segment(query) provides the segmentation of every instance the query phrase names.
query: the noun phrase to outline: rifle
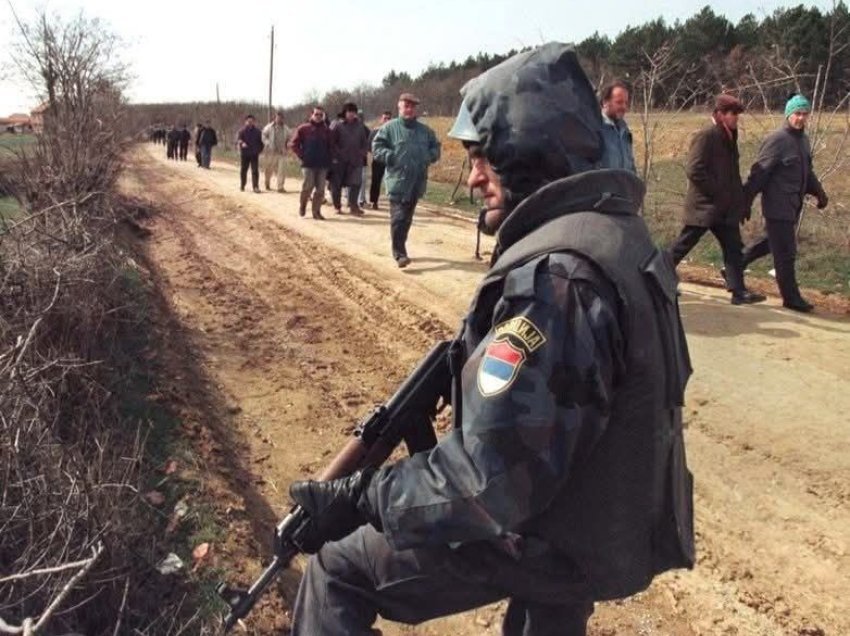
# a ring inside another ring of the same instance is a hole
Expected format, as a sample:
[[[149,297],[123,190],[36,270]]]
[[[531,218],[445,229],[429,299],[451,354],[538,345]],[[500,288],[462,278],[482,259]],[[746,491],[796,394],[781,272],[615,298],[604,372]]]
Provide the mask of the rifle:
[[[450,341],[442,341],[434,346],[386,403],[377,407],[358,424],[351,439],[318,478],[322,481],[340,478],[366,467],[377,467],[383,464],[396,447],[404,440],[410,455],[432,448],[437,442],[433,426],[434,417],[451,401],[451,378],[448,355]],[[274,556],[270,564],[248,590],[232,588],[225,583],[219,584],[217,591],[230,608],[224,622],[224,633],[228,632],[237,622],[248,614],[265,590],[298,553],[299,549],[292,543],[292,537],[308,517],[300,506],[295,506],[277,526],[274,533]]]

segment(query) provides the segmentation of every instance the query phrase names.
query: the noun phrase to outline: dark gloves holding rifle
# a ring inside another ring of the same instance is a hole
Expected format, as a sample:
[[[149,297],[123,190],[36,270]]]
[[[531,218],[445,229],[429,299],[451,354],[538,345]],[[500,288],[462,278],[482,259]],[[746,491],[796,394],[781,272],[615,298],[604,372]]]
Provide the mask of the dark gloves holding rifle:
[[[295,502],[300,505],[309,516],[307,520],[295,533],[292,538],[293,543],[302,551],[309,554],[315,554],[325,542],[342,539],[360,526],[370,522],[380,529],[380,521],[378,515],[372,511],[365,493],[376,469],[368,468],[354,473],[346,477],[329,481],[304,481],[294,482],[290,487],[290,495]]]

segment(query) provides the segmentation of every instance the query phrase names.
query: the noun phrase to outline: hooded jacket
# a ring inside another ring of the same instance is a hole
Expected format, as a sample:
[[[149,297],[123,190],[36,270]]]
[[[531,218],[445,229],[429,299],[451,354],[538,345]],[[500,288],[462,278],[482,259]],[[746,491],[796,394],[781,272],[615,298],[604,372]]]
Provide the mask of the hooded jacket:
[[[476,545],[497,545],[514,555],[538,602],[623,597],[644,589],[659,571],[694,565],[691,477],[685,462],[681,408],[690,365],[677,305],[675,269],[667,256],[655,246],[638,212],[644,191],[642,183],[630,172],[611,170],[556,175],[594,157],[599,148],[594,126],[598,113],[591,90],[585,103],[565,99],[562,107],[588,126],[556,135],[548,127],[564,110],[546,116],[543,131],[529,125],[541,111],[528,94],[519,102],[527,115],[518,117],[510,94],[497,93],[505,76],[499,66],[493,76],[486,72],[464,97],[474,104],[474,117],[494,128],[481,127],[485,153],[508,163],[495,164],[505,179],[526,188],[535,175],[513,175],[511,169],[542,166],[550,182],[521,200],[499,230],[495,262],[477,291],[455,347],[455,428],[432,449],[379,470],[368,487],[367,500],[390,544],[398,550],[423,545],[457,545],[460,557]],[[547,45],[541,55],[526,55],[524,65],[508,64],[521,86],[527,78],[584,85],[573,53],[561,45]],[[510,131],[549,145],[566,151],[563,157],[548,157]],[[546,86],[537,82],[530,93],[546,93]],[[481,93],[493,95],[492,113]],[[501,127],[510,120],[517,124],[512,130]],[[530,157],[513,154],[526,148]]]

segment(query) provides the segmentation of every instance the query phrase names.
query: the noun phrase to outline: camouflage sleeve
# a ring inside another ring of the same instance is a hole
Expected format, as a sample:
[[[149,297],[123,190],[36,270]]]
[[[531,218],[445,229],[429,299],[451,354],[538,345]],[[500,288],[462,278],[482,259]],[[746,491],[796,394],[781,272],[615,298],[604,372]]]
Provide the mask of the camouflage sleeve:
[[[462,426],[440,440],[435,448],[381,469],[372,481],[368,495],[370,507],[379,517],[384,533],[395,548],[491,539],[522,530],[522,525],[544,511],[560,489],[569,487],[570,469],[576,459],[587,455],[605,430],[616,376],[622,366],[622,339],[610,286],[602,294],[597,283],[576,274],[591,267],[576,257],[560,254],[556,263],[550,255],[533,276],[533,284],[499,300],[494,325],[464,365]]]

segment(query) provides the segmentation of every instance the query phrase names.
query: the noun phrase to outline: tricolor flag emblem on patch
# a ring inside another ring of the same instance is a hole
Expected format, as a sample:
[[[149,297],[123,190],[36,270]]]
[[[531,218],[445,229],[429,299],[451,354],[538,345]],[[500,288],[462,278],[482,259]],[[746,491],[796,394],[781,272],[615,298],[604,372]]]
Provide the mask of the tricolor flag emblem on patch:
[[[478,387],[483,396],[489,396],[499,393],[509,387],[516,377],[519,369],[525,360],[525,353],[513,345],[507,340],[498,340],[489,344],[480,363],[478,374]]]

